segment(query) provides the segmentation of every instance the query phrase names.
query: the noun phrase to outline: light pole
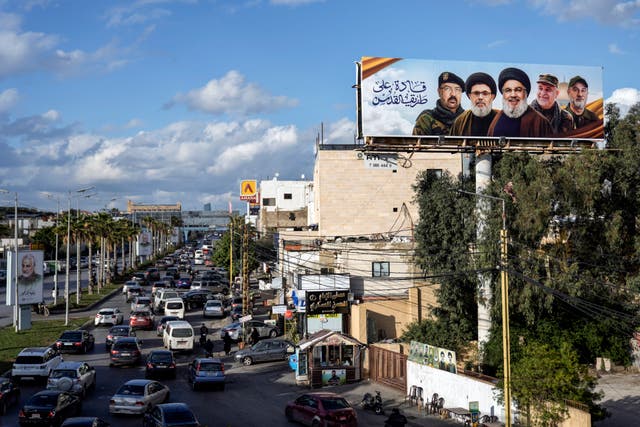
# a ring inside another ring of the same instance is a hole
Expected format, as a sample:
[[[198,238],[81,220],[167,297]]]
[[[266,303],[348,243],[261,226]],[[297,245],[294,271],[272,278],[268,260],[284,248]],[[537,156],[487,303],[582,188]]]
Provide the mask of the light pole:
[[[57,204],[56,217],[56,224],[55,247],[55,256],[54,279],[54,285],[53,294],[54,306],[57,305],[58,289],[58,254],[59,238],[59,234],[57,228],[59,224],[60,199],[61,198],[56,197]],[[46,193],[47,198],[52,199],[54,195]]]
[[[13,192],[15,197],[14,214],[14,253],[15,257],[13,278],[14,304],[13,322],[14,321],[15,332],[20,332],[20,307],[18,303],[18,230],[18,192]],[[0,189],[0,193],[11,194],[11,191]]]
[[[461,190],[457,190],[457,192],[501,202],[502,208],[502,227],[500,232],[501,250],[500,248],[501,291],[502,319],[503,362],[504,380],[505,412],[505,427],[511,427],[511,391],[510,358],[510,342],[509,319],[509,297],[508,282],[507,259],[507,249],[508,251],[506,220],[505,199],[498,197],[472,192]]]

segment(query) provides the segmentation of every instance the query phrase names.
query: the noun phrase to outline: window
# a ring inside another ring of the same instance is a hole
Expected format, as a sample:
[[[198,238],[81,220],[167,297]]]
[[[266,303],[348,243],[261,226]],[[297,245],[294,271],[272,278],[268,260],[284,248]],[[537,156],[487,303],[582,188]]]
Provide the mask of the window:
[[[427,175],[430,177],[434,178],[438,178],[438,179],[442,177],[442,169],[427,169]]]
[[[284,199],[287,200],[292,200],[292,193],[284,193]]]
[[[262,205],[265,206],[276,206],[276,202],[275,198],[263,198],[262,201],[263,201]]]
[[[372,277],[386,277],[390,276],[390,272],[389,268],[390,268],[389,262],[373,262],[372,265]]]

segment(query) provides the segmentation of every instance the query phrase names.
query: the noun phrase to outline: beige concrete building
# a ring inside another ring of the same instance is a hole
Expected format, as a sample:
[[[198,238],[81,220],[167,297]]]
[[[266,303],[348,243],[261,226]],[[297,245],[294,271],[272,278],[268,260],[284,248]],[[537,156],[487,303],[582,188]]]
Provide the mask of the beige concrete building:
[[[418,205],[414,202],[415,194],[413,187],[420,172],[427,171],[437,174],[447,171],[454,175],[462,173],[462,155],[436,152],[393,153],[365,152],[362,145],[352,146],[319,145],[317,150],[313,181],[314,194],[313,215],[318,229],[300,231],[280,230],[280,263],[284,276],[293,284],[293,274],[349,274],[354,303],[348,321],[348,333],[360,341],[368,343],[400,336],[407,324],[429,316],[435,302],[434,291],[437,285],[421,278],[422,274],[414,265],[414,227],[418,220]]]

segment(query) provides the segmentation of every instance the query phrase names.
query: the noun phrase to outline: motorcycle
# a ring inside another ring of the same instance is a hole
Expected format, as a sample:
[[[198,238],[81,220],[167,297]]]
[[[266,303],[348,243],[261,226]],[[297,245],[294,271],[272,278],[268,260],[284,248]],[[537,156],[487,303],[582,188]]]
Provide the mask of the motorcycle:
[[[200,336],[199,343],[201,348],[204,348],[204,346],[206,342],[207,338],[207,334],[201,333]]]
[[[384,415],[384,412],[382,404],[381,392],[376,390],[375,393],[376,393],[375,397],[370,393],[366,392],[360,404],[361,407],[366,410],[373,410],[376,415]]]

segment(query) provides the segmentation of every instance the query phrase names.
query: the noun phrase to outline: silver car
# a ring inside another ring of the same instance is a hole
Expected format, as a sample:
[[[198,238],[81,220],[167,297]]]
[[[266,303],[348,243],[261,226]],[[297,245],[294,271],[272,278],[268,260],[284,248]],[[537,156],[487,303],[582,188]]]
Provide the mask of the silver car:
[[[116,393],[111,398],[109,402],[109,412],[112,414],[143,414],[155,405],[169,401],[170,391],[168,387],[157,381],[142,379],[136,379],[128,381],[120,387]]]
[[[294,346],[290,341],[275,339],[265,339],[253,345],[249,348],[238,351],[235,355],[235,360],[242,363],[247,366],[257,362],[270,361],[283,361],[288,360],[289,355],[294,351]]]
[[[66,391],[71,392],[82,397],[86,396],[87,391],[95,388],[96,384],[96,373],[95,369],[85,362],[73,361],[66,361],[61,363],[54,369],[50,373],[47,384],[47,389]]]
[[[94,322],[95,326],[107,324],[114,325],[118,325],[123,323],[123,313],[117,308],[104,308],[99,310],[95,317]]]
[[[221,317],[221,318],[225,316],[225,312],[223,303],[219,300],[207,300],[203,308],[203,317]]]
[[[132,313],[134,311],[151,310],[152,302],[151,298],[146,296],[138,296],[134,298],[134,299],[131,303],[131,309]]]

